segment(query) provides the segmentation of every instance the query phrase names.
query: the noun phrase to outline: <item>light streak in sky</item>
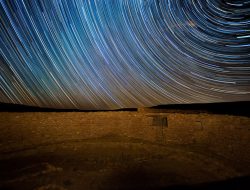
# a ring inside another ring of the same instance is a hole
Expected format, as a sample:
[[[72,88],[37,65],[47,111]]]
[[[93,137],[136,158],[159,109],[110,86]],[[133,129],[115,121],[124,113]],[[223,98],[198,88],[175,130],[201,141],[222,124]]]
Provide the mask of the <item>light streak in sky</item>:
[[[160,105],[158,104],[201,103],[237,101],[250,101],[250,1],[246,0],[95,0],[0,0],[0,102],[24,104],[45,107],[91,109],[111,109]]]

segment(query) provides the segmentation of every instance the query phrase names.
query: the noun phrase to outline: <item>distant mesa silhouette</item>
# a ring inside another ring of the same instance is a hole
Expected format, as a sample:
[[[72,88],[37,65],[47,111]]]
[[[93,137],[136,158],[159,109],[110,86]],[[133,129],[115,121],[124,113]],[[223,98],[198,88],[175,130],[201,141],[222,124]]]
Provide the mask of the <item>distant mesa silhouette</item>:
[[[203,113],[203,112],[215,114],[226,114],[233,115],[246,116],[250,116],[250,108],[249,110],[250,105],[250,101],[240,101],[238,102],[229,102],[211,103],[207,103],[187,104],[180,104],[160,105],[153,107],[152,108],[156,110],[162,111],[166,110],[167,112],[190,113]]]
[[[64,109],[46,108],[31,106],[17,104],[3,103],[0,102],[0,112],[93,112],[108,111],[106,112],[115,111],[132,111],[153,112],[174,113],[172,112],[181,113],[185,113],[189,114],[194,113],[203,113],[220,114],[224,114],[244,116],[250,116],[250,111],[249,109],[250,105],[250,101],[244,101],[242,102],[233,102],[211,103],[189,104],[178,104],[160,105],[152,107],[144,108],[128,108],[113,110],[90,110],[68,109]]]
[[[113,110],[89,110],[71,109],[64,109],[52,108],[44,107],[32,106],[19,104],[3,103],[0,102],[0,112],[92,112],[109,111],[137,111],[137,108],[128,108]]]

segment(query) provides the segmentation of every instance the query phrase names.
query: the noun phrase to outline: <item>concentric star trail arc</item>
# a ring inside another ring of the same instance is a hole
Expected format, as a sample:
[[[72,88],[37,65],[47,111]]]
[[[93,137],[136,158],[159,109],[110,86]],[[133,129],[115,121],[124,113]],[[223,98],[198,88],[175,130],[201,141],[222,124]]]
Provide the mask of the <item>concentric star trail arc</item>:
[[[94,109],[104,110],[121,108],[144,107],[162,104],[203,103],[238,101],[250,101],[250,1],[245,0],[104,0],[0,0],[0,7],[0,102],[13,103],[44,107],[61,108]]]

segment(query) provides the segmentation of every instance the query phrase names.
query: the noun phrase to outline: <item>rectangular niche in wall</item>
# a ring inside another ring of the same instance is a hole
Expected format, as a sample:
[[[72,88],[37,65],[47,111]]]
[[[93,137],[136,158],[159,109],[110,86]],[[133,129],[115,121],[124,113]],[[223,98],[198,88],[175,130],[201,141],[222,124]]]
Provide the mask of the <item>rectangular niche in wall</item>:
[[[153,116],[153,118],[152,125],[155,126],[168,127],[168,121],[166,116]]]

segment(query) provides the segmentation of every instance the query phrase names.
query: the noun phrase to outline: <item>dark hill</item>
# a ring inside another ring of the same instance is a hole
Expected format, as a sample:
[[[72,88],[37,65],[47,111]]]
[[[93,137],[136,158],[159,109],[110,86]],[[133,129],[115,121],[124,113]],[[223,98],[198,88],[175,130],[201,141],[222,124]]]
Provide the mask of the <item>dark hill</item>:
[[[235,102],[213,103],[191,104],[180,104],[160,105],[149,108],[145,108],[144,112],[161,112],[166,113],[170,112],[185,113],[203,113],[222,114],[237,115],[246,116],[250,116],[250,101],[246,101],[248,102]],[[106,110],[89,110],[69,109],[61,109],[45,108],[16,104],[0,103],[0,112],[89,112],[108,111]],[[111,111],[137,111],[137,108],[124,108],[126,109],[110,110]]]

